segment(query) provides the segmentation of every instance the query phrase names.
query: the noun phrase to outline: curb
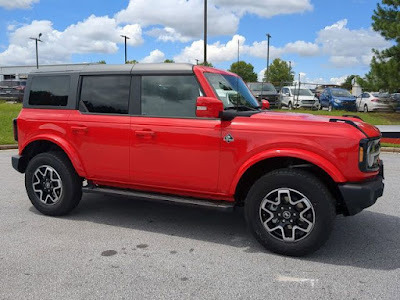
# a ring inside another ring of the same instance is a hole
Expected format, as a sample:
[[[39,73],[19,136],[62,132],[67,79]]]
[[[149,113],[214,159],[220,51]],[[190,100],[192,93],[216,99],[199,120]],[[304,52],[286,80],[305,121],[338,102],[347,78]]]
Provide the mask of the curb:
[[[381,150],[381,152],[390,153],[400,153],[400,148],[390,147],[382,147]]]
[[[0,150],[7,150],[18,149],[18,145],[16,144],[12,144],[10,145],[0,145]]]

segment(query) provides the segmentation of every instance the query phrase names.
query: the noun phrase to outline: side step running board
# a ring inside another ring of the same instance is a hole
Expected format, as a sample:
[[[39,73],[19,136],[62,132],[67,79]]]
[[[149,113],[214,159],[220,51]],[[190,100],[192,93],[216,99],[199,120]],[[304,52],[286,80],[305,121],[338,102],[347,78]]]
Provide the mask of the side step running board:
[[[88,193],[102,193],[125,196],[136,197],[148,200],[160,201],[167,202],[178,203],[184,205],[194,206],[198,206],[217,209],[222,210],[233,210],[234,206],[234,203],[227,202],[221,201],[212,201],[201,199],[193,198],[189,198],[178,196],[142,192],[131,190],[114,188],[102,187],[84,186],[82,189],[83,192]]]

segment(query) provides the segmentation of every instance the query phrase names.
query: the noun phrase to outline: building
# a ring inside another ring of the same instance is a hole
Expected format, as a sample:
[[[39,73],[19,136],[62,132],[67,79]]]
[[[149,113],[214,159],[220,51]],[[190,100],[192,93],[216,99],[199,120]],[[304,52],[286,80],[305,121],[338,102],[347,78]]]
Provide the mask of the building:
[[[29,73],[37,70],[36,65],[30,66],[0,66],[0,81],[11,79],[26,79]],[[98,64],[96,63],[81,63],[77,64],[66,64],[44,65],[40,65],[38,70],[48,71],[52,71],[53,69],[60,70],[60,68],[65,68],[65,70],[80,70],[84,66]]]

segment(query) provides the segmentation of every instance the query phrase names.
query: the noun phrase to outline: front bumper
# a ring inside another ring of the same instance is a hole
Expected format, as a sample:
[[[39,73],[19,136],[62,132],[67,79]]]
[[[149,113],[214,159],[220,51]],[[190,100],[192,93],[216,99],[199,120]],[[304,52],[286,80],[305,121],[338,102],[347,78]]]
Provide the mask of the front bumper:
[[[346,209],[344,214],[348,216],[354,215],[360,212],[364,209],[371,206],[375,203],[377,199],[383,195],[384,187],[383,178],[384,180],[384,170],[382,161],[380,161],[380,168],[379,173],[376,177],[371,180],[359,183],[347,183],[339,185],[339,189],[343,199]]]

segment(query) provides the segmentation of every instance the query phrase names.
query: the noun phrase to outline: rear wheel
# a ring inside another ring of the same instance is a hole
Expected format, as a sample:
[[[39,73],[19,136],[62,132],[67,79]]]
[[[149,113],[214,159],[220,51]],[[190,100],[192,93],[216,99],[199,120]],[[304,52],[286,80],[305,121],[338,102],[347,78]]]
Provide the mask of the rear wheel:
[[[245,202],[245,213],[248,224],[257,240],[267,249],[275,253],[293,256],[302,256],[313,252],[320,248],[327,240],[332,230],[336,213],[334,200],[326,186],[313,175],[302,170],[286,169],[279,169],[265,175],[256,182],[250,190]]]
[[[28,195],[31,202],[37,210],[44,214],[55,216],[64,215],[68,213],[76,207],[80,201],[82,194],[82,182],[77,174],[68,158],[64,153],[58,152],[42,153],[32,158],[27,167],[25,175],[25,184]]]

